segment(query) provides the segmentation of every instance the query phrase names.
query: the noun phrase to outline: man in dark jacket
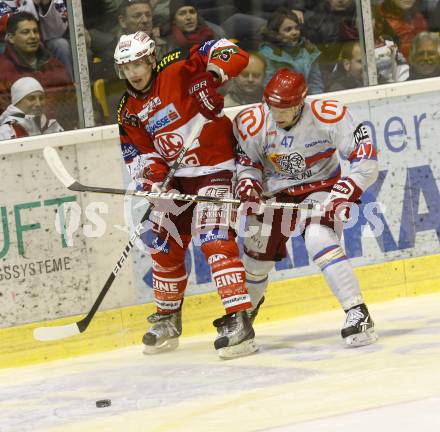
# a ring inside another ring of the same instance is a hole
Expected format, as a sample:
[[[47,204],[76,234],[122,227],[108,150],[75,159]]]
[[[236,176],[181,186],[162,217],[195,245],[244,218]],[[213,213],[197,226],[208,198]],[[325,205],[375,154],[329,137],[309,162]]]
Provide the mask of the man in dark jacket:
[[[49,113],[58,118],[65,128],[71,128],[76,125],[77,113],[74,89],[73,83],[63,64],[49,53],[40,42],[40,34],[37,21],[32,14],[25,12],[20,12],[10,16],[7,26],[7,39],[5,53],[0,55],[0,108],[2,112],[9,104],[9,90],[14,82],[24,76],[32,77],[38,80],[46,91]]]

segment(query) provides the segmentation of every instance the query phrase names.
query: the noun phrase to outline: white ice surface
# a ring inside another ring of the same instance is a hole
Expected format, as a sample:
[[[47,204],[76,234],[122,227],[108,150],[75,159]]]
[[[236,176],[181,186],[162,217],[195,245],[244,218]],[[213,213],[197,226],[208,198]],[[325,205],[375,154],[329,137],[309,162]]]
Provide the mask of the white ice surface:
[[[440,294],[408,298],[369,306],[380,338],[377,344],[357,349],[344,348],[338,335],[344,316],[340,310],[269,324],[256,325],[260,352],[250,357],[227,361],[218,360],[212,346],[213,335],[194,338],[182,338],[180,348],[172,353],[148,357],[141,354],[141,346],[35,366],[0,370],[0,432],[72,432],[205,431],[216,431],[369,432],[440,432]],[[95,403],[97,399],[112,399],[112,407],[96,408]]]

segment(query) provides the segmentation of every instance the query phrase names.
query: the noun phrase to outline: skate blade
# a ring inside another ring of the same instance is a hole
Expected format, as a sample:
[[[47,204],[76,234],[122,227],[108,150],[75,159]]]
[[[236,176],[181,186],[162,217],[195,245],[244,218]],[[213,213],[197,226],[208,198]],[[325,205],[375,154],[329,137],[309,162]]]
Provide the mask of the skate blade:
[[[359,347],[369,345],[374,343],[378,340],[378,336],[375,332],[373,327],[363,332],[353,335],[351,335],[345,338],[345,343],[346,347]]]
[[[179,345],[179,339],[177,338],[173,338],[165,341],[162,344],[153,346],[144,345],[144,348],[143,353],[146,355],[152,355],[175,350]]]
[[[258,350],[258,346],[255,341],[255,339],[249,339],[237,345],[230,346],[222,348],[216,351],[221,359],[232,359],[247,356],[254,353]]]

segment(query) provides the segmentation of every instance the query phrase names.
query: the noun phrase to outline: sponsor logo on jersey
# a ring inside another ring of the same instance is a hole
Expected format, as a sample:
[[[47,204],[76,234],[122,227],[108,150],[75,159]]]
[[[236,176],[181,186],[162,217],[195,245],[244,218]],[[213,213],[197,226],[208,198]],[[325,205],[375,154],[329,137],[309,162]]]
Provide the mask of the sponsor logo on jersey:
[[[156,67],[156,71],[159,72],[167,66],[173,63],[178,61],[182,58],[184,57],[183,52],[184,51],[179,49],[171,52],[163,57]]]
[[[362,124],[359,124],[355,130],[353,134],[355,143],[358,144],[363,141],[365,140],[369,140],[369,136],[367,128]]]
[[[289,176],[290,180],[301,181],[309,178],[313,175],[312,170],[309,169],[309,170],[302,172],[302,173]]]
[[[164,253],[168,254],[169,252],[170,251],[168,242],[166,240],[162,240],[158,237],[155,237],[151,244],[151,247],[157,250],[159,250],[163,253]]]
[[[229,47],[225,48],[220,48],[213,51],[211,58],[213,59],[217,58],[225,62],[229,61],[233,54],[238,52],[238,48],[236,47]]]
[[[224,230],[215,229],[205,234],[200,234],[200,241],[201,245],[202,245],[209,242],[220,240],[227,240],[228,238],[228,231]]]
[[[282,154],[274,153],[269,155],[270,159],[274,165],[276,170],[284,174],[292,175],[296,175],[300,174],[304,172],[306,168],[306,164],[304,158],[297,152],[287,154]]]
[[[129,161],[134,159],[134,158],[140,154],[139,150],[132,144],[130,143],[128,144],[121,144],[121,148],[123,157],[125,161]]]
[[[215,40],[211,40],[204,42],[200,47],[198,51],[198,52],[204,55],[208,55],[209,52],[212,47],[216,42]]]
[[[213,186],[205,189],[203,189],[203,195],[206,196],[215,197],[219,197],[219,198],[227,196],[229,194],[230,190],[229,186]],[[202,190],[199,191],[202,192]]]
[[[313,141],[304,145],[306,147],[304,148],[309,148],[319,144],[324,144],[322,145],[329,144],[330,144],[330,141],[326,139],[322,140],[319,140]]]
[[[316,118],[323,123],[330,124],[339,122],[345,115],[346,111],[346,107],[335,100],[314,100],[311,104],[312,111]]]
[[[134,114],[132,112],[131,115],[128,111],[128,109],[125,109],[123,114],[122,117],[122,124],[130,126],[139,128],[141,126],[139,118]]]
[[[215,254],[208,257],[207,263],[210,265],[214,263],[227,258],[227,256],[223,254]]]
[[[164,133],[157,136],[155,140],[157,149],[162,156],[167,160],[171,160],[177,156],[180,152],[182,148],[184,143],[183,138],[180,134],[169,132],[171,133]]]
[[[159,111],[153,116],[148,120],[148,124],[145,127],[148,132],[152,135],[156,132],[173,123],[180,119],[181,117],[177,111],[173,103],[166,105],[166,107]]]
[[[143,121],[147,119],[149,113],[150,113],[161,104],[161,100],[158,96],[149,100],[145,106],[143,108],[138,114],[139,120]]]

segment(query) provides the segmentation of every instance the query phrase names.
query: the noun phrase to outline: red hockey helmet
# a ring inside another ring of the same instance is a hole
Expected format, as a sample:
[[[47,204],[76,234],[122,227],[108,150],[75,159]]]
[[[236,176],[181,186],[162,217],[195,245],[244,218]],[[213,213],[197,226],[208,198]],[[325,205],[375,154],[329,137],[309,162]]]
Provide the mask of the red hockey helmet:
[[[276,72],[266,86],[264,92],[264,99],[268,105],[280,108],[288,108],[302,104],[306,96],[308,89],[303,74],[295,72],[287,68],[282,68]]]

